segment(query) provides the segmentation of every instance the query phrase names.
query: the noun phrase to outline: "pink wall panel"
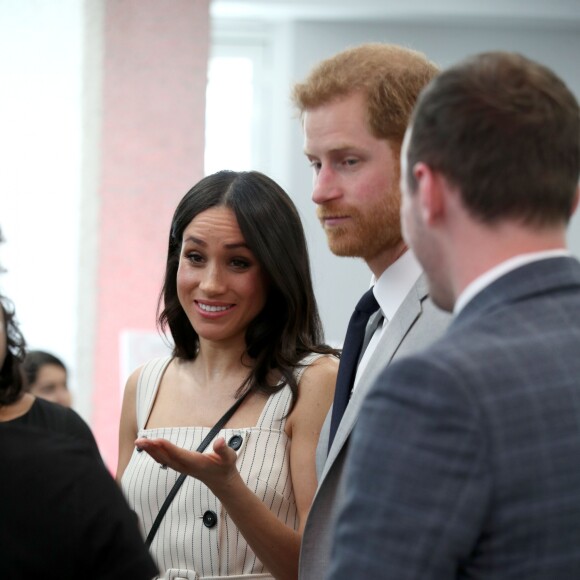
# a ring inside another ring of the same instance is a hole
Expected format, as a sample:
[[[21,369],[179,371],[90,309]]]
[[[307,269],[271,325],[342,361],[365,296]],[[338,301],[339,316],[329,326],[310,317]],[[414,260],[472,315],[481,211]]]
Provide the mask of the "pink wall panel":
[[[161,286],[170,220],[178,200],[203,174],[205,96],[209,37],[209,0],[106,0],[103,36],[103,74],[100,202],[97,325],[92,425],[105,461],[112,470],[116,468],[118,427],[123,386],[120,382],[120,333],[124,330],[154,330],[156,302]]]

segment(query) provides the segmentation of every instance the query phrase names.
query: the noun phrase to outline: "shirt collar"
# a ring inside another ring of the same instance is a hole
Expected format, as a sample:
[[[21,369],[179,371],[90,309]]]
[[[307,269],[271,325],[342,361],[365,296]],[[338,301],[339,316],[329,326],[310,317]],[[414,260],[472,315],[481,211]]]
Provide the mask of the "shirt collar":
[[[403,254],[381,274],[377,281],[373,275],[372,282],[374,286],[373,292],[386,319],[391,320],[422,273],[422,269],[413,252],[409,249]]]
[[[564,249],[557,249],[523,254],[513,257],[495,266],[478,277],[468,284],[458,297],[453,310],[453,314],[456,315],[479,293],[499,278],[516,269],[527,264],[549,258],[564,257],[572,256],[571,252]]]

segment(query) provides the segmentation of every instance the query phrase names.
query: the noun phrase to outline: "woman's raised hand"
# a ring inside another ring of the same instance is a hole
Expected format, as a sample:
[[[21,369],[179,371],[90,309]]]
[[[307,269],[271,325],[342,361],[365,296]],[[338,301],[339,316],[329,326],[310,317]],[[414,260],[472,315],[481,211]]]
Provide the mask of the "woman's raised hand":
[[[179,447],[162,438],[153,439],[139,438],[134,442],[136,446],[149,454],[155,461],[176,471],[198,479],[207,485],[215,493],[219,487],[227,485],[231,478],[239,475],[235,465],[237,457],[236,452],[227,445],[224,437],[218,437],[213,444],[213,451],[206,453],[200,453],[196,451],[189,451]]]

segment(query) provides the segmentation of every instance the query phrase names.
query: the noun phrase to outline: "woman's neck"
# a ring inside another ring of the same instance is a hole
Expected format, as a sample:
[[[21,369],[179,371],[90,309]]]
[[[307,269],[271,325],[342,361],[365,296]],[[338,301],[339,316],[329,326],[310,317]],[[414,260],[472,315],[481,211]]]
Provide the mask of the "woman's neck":
[[[13,420],[26,414],[30,409],[35,401],[35,397],[28,393],[22,393],[20,397],[13,403],[4,406],[0,406],[0,422],[5,422]]]
[[[253,368],[254,361],[248,357],[246,353],[245,344],[236,345],[211,342],[200,340],[199,351],[188,370],[193,376],[197,384],[204,385],[210,388],[221,385],[229,389],[233,388],[235,392],[246,379]]]

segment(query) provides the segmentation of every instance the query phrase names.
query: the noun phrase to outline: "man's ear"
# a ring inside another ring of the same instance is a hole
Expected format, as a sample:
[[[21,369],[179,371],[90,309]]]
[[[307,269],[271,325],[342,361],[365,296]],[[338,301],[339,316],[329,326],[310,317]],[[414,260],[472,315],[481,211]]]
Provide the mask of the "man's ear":
[[[434,225],[444,216],[445,206],[445,201],[442,188],[444,184],[442,181],[442,176],[428,165],[422,162],[417,162],[413,168],[413,172],[417,185],[417,190],[415,194],[418,198],[419,206],[422,218],[425,224],[430,225]]]

